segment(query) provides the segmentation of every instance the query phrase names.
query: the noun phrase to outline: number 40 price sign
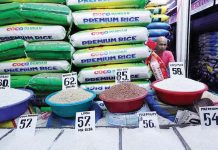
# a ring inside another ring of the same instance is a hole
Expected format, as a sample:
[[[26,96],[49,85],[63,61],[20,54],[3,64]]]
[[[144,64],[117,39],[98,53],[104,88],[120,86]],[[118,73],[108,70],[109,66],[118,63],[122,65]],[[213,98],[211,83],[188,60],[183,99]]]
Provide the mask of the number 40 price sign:
[[[199,110],[201,122],[202,127],[218,127],[218,107],[216,106],[210,106],[206,107],[200,107]]]

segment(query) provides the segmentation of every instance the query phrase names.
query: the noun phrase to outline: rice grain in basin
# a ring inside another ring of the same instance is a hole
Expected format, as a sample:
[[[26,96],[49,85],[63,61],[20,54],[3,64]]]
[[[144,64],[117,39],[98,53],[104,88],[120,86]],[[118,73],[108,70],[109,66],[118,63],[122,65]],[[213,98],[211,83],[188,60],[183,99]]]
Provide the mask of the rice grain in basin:
[[[120,101],[129,99],[133,99],[141,96],[145,93],[145,89],[142,88],[132,83],[123,83],[113,86],[108,90],[106,90],[101,93],[101,97],[103,97],[107,99],[111,99],[119,101],[120,99]]]
[[[93,94],[84,90],[80,88],[76,89],[71,89],[63,90],[52,96],[49,100],[50,101],[56,103],[63,104],[67,104],[69,103],[81,101],[92,97],[93,95]]]

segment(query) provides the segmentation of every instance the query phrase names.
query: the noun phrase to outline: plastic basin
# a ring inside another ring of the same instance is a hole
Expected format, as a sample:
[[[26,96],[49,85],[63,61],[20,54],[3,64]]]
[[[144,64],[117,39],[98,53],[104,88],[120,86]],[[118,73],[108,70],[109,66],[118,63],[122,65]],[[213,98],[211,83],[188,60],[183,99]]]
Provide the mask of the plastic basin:
[[[11,120],[16,118],[23,114],[28,108],[29,102],[30,100],[34,95],[33,91],[25,89],[19,89],[22,90],[26,91],[30,93],[30,96],[23,100],[17,103],[10,105],[2,107],[0,107],[0,122],[3,122]]]
[[[85,90],[93,94],[91,98],[85,99],[80,101],[68,103],[66,104],[55,103],[49,100],[52,96],[58,93],[58,92],[53,93],[47,96],[45,100],[46,103],[51,107],[52,111],[52,112],[61,117],[74,117],[76,116],[76,112],[80,112],[89,110],[89,109],[92,105],[93,100],[96,96],[97,95],[93,92],[89,90]]]
[[[143,94],[142,92],[142,95],[136,98],[132,99],[119,100],[113,99],[109,99],[105,97],[100,94],[99,98],[103,101],[104,101],[104,103],[108,110],[109,111],[113,113],[125,113],[134,111],[138,110],[143,106],[144,102],[145,99],[144,99],[147,94],[147,92],[145,89]]]
[[[192,92],[178,92],[162,89],[159,88],[155,86],[155,82],[156,83],[161,81],[155,81],[153,82],[152,82],[151,86],[155,91],[159,99],[164,102],[168,104],[179,106],[192,105],[194,101],[199,100],[201,97],[203,93],[203,92],[208,90],[208,86],[204,84],[205,88],[204,88],[201,90],[196,91]]]

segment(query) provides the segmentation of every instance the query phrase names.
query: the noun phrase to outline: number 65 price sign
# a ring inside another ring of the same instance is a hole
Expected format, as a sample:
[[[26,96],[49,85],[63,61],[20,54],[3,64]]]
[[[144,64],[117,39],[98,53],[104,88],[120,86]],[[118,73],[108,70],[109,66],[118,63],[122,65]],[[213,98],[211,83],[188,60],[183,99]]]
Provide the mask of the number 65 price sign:
[[[199,110],[201,122],[201,124],[203,128],[206,127],[218,127],[218,107],[216,106],[210,106],[206,107],[200,107]]]

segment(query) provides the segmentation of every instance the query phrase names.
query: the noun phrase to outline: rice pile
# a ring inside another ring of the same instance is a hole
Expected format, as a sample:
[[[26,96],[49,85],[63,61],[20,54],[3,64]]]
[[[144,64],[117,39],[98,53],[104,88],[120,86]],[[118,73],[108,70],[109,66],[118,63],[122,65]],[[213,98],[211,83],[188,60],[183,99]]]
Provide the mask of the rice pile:
[[[93,95],[93,94],[84,90],[80,88],[76,89],[71,89],[63,90],[52,96],[49,100],[50,101],[55,103],[66,104],[73,102],[76,102],[84,100],[92,97]]]

